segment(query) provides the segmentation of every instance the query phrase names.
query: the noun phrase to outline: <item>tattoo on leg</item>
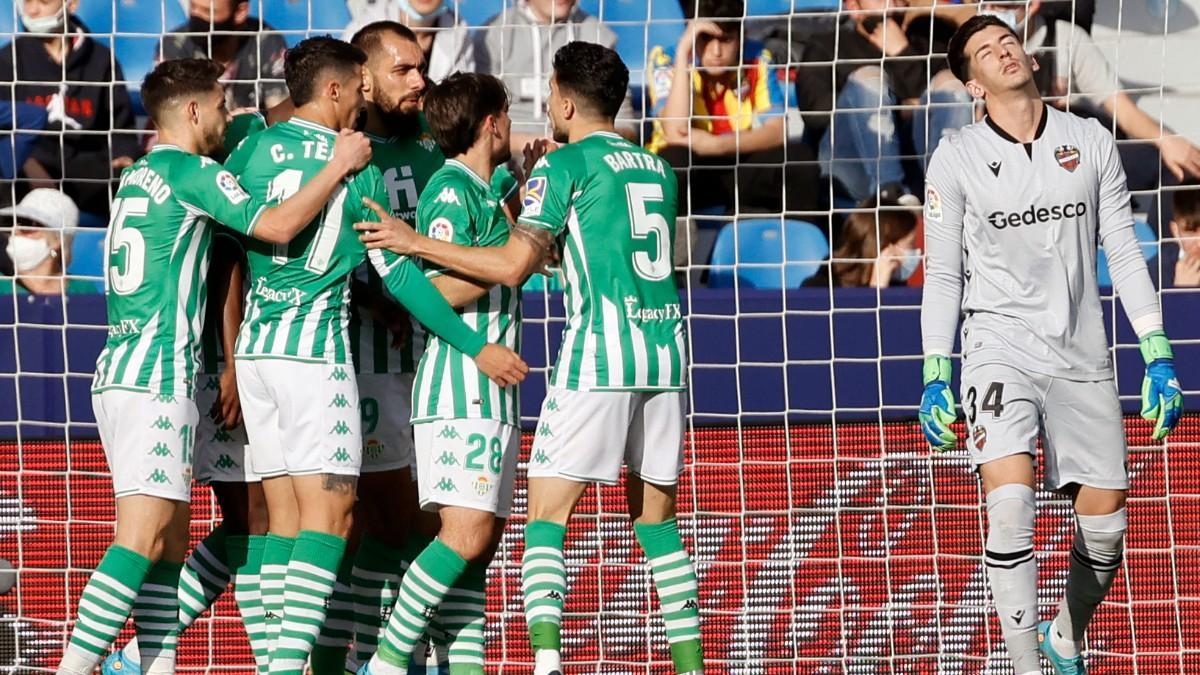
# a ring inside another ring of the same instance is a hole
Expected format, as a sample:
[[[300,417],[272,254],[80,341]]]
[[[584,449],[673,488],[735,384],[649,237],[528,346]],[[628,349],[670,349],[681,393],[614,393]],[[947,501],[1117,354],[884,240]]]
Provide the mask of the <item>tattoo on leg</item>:
[[[357,477],[348,475],[325,474],[322,486],[324,490],[344,495],[350,495],[354,494],[357,483]]]

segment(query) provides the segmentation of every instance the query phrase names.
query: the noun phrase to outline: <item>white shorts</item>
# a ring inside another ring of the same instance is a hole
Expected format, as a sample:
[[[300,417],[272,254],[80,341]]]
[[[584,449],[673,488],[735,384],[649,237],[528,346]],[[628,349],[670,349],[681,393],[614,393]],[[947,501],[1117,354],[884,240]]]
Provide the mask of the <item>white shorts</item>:
[[[1027,372],[1006,364],[990,363],[964,367],[962,374],[962,405],[968,424],[967,446],[974,467],[1011,455],[1023,453],[1036,457],[1039,435],[1043,441],[1044,484],[1047,489],[1058,490],[1072,484],[1108,489],[1128,489],[1129,483],[1126,462],[1128,453],[1122,415],[1115,383],[1112,379],[1095,381],[1075,381]]]
[[[112,476],[115,496],[145,495],[183,502],[190,501],[194,441],[199,414],[192,398],[166,396],[119,390],[109,390],[92,395],[92,404],[105,454]]]
[[[361,473],[374,473],[411,467],[414,463],[413,442],[413,431],[410,423],[412,392],[414,373],[365,373],[357,375],[363,444]]]
[[[244,483],[261,481],[255,473],[248,470],[246,456],[246,433],[243,425],[228,430],[215,423],[209,412],[218,395],[220,374],[198,374],[195,399],[199,415],[195,445],[195,480],[203,484],[214,482]]]
[[[520,431],[516,427],[489,419],[452,419],[418,423],[413,426],[416,444],[417,465],[420,476],[418,483],[419,498],[422,509],[432,511],[442,506],[456,506],[491,512],[502,519],[510,515],[520,443]]]
[[[249,468],[263,479],[285,475],[331,474],[357,476],[360,470],[362,445],[357,385],[352,366],[302,362],[283,359],[237,359],[236,364],[238,386],[249,445]]]
[[[676,484],[683,467],[683,446],[686,391],[646,392],[593,392],[568,390],[552,386],[548,389],[534,437],[528,473],[529,477],[559,477],[579,481],[592,481],[612,484],[618,482],[622,463],[633,473],[652,484],[667,486]]]

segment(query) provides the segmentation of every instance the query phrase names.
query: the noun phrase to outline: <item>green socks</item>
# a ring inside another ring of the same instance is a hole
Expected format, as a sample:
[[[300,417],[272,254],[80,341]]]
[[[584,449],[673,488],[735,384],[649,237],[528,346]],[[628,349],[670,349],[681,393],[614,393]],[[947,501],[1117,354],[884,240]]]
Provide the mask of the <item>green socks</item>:
[[[445,596],[439,607],[439,617],[445,630],[448,647],[449,669],[451,675],[483,675],[485,649],[484,636],[486,600],[485,592],[487,563],[471,563]]]
[[[700,633],[698,586],[692,563],[679,535],[676,520],[672,518],[659,524],[634,524],[635,535],[648,557],[664,620],[666,636],[670,647],[673,662],[678,673],[686,673],[703,670],[703,656]]]
[[[331,600],[338,571],[346,546],[346,540],[335,535],[307,530],[298,533],[284,582],[284,601],[282,621],[277,639],[271,650],[269,674],[302,675],[309,656],[327,613],[327,603]]]
[[[269,647],[267,639],[262,595],[260,589],[264,550],[268,536],[264,535],[228,536],[226,547],[229,553],[229,565],[234,577],[234,598],[242,618],[258,671],[262,673],[267,673],[269,654]]]
[[[230,580],[228,548],[228,541],[234,537],[227,537],[223,526],[217,526],[202,541],[198,543],[186,561],[179,577],[179,632],[181,633],[209,608],[224,591]]]
[[[284,603],[284,582],[296,539],[268,533],[265,539],[261,566],[260,587],[264,626],[269,653],[273,650],[279,633],[283,615]]]
[[[344,556],[338,572],[324,623],[322,624],[310,657],[311,675],[344,675],[347,651],[354,634],[354,622],[353,599],[350,586],[350,580],[355,558]]]
[[[563,552],[566,531],[566,527],[549,521],[538,520],[527,523],[525,530],[525,550],[522,563],[522,582],[526,622],[529,629],[532,649],[536,652],[542,649],[556,651],[561,649],[560,628],[567,583]]]
[[[351,573],[351,591],[353,598],[355,627],[354,644],[354,656],[357,663],[366,663],[377,650],[382,628],[392,610],[403,571],[407,569],[408,565],[419,553],[420,548],[409,554],[407,545],[404,550],[394,548],[365,534],[360,541]]]
[[[414,646],[420,640],[429,620],[437,611],[443,599],[467,567],[467,562],[438,539],[434,539],[414,561],[401,581],[397,600],[378,651],[369,664],[373,675],[402,675],[410,662]]]
[[[75,675],[90,675],[119,634],[130,614],[135,599],[151,567],[150,561],[136,552],[114,544],[109,547],[84,588],[79,601],[75,626],[57,672]]]
[[[182,563],[160,561],[151,567],[140,588],[133,605],[132,612],[140,654],[140,666],[144,675],[173,675],[175,669],[176,645],[180,631],[180,585]]]

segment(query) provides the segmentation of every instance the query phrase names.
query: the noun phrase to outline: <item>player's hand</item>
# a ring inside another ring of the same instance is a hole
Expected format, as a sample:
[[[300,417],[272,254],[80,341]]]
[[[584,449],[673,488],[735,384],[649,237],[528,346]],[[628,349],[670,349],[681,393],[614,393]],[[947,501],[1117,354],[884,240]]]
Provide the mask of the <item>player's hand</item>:
[[[493,381],[500,386],[508,386],[517,384],[524,380],[529,368],[517,353],[506,347],[490,343],[484,346],[474,360],[479,369]]]
[[[220,376],[218,394],[209,412],[210,418],[227,430],[233,429],[239,426],[242,421],[239,396],[237,386],[235,370],[227,367]]]
[[[950,426],[957,418],[954,395],[950,388],[951,366],[949,358],[937,355],[930,355],[925,358],[923,369],[924,388],[919,411],[919,418],[922,430],[932,450],[942,452],[954,449],[957,443],[957,436]]]
[[[526,144],[523,149],[523,160],[522,164],[523,176],[526,180],[531,173],[535,164],[545,155],[558,149],[559,145],[549,139],[544,139],[540,138]]]
[[[1200,150],[1187,139],[1181,136],[1174,135],[1163,137],[1158,143],[1163,164],[1177,179],[1184,180],[1186,175],[1200,177]]]
[[[412,253],[419,236],[408,223],[401,219],[395,218],[381,206],[369,198],[363,197],[363,204],[372,210],[381,219],[377,222],[373,221],[358,222],[354,225],[354,229],[360,233],[360,239],[368,249],[384,249],[389,250],[399,255],[407,255]]]
[[[347,174],[359,171],[370,161],[372,154],[370,141],[363,133],[347,129],[342,129],[335,140],[331,162],[338,162]]]
[[[1140,342],[1140,350],[1146,363],[1146,370],[1142,386],[1142,400],[1141,415],[1144,419],[1155,422],[1152,438],[1157,441],[1166,437],[1178,423],[1183,411],[1183,396],[1173,363],[1173,354],[1168,340],[1162,331],[1156,331],[1142,338]]]

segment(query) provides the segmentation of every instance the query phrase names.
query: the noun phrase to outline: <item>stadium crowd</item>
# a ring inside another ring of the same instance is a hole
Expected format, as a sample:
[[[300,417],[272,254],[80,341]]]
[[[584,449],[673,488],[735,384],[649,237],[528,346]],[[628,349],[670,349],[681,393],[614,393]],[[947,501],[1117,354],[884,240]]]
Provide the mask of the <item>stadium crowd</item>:
[[[1089,35],[1095,3],[1046,0],[971,3],[940,0],[846,0],[811,3],[819,12],[749,17],[744,0],[681,0],[678,20],[631,32],[586,12],[577,0],[516,0],[481,25],[467,25],[459,3],[442,0],[347,0],[343,38],[375,19],[395,19],[415,29],[428,62],[427,78],[434,83],[457,71],[492,73],[502,78],[512,97],[512,147],[517,157],[527,142],[547,135],[545,75],[554,52],[569,40],[585,40],[616,48],[629,61],[646,63],[618,114],[618,131],[666,159],[679,177],[682,226],[674,261],[693,282],[710,281],[705,267],[725,259],[757,260],[753,242],[732,236],[740,218],[768,218],[768,230],[798,239],[807,232],[815,247],[787,254],[789,260],[828,260],[797,277],[788,274],[786,284],[883,287],[921,284],[921,215],[885,214],[920,207],[924,166],[940,139],[983,113],[945,64],[946,45],[956,26],[979,11],[994,13],[1026,36],[1026,49],[1038,57],[1037,86],[1050,103],[1083,116],[1097,118],[1116,132],[1131,190],[1151,194],[1134,211],[1146,214],[1147,231],[1163,239],[1160,282],[1164,287],[1200,285],[1197,197],[1186,185],[1200,175],[1200,149],[1147,114],[1122,90],[1114,69]],[[153,144],[153,130],[112,45],[124,36],[93,35],[83,17],[111,11],[94,0],[14,0],[18,31],[0,50],[0,174],[10,186],[0,196],[14,222],[2,222],[1,293],[94,292],[99,284],[75,278],[65,285],[43,274],[100,277],[98,255],[71,265],[71,230],[104,227],[115,180]],[[187,17],[160,37],[154,58],[210,57],[224,66],[229,109],[270,109],[286,98],[282,62],[288,46],[303,36],[280,31],[252,13],[258,5],[248,0],[190,0]],[[59,190],[76,208],[55,208],[47,219],[43,189]],[[65,228],[58,234],[39,233],[39,228]],[[1161,210],[1154,193],[1164,187]],[[780,261],[778,250],[763,261]],[[765,245],[780,247],[778,235]]]

